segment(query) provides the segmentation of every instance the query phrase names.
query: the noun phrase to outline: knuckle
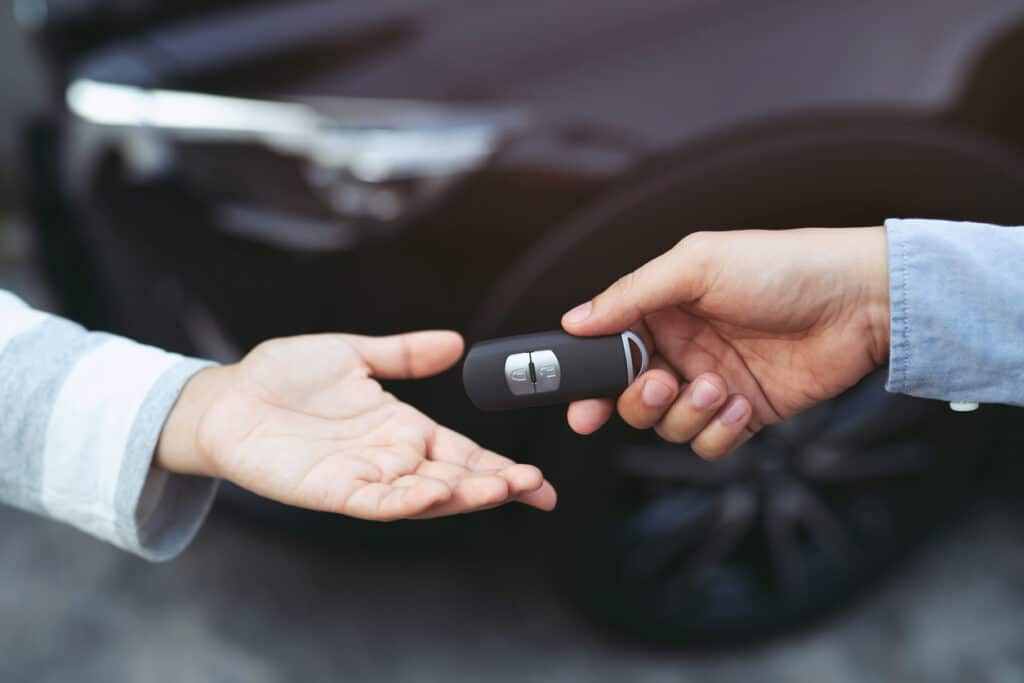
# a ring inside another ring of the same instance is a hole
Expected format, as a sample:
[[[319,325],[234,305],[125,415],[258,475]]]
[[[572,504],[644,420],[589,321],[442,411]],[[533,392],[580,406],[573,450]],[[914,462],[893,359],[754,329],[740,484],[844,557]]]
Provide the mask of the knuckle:
[[[670,443],[681,444],[689,442],[692,437],[692,433],[686,428],[671,420],[663,420],[655,426],[655,432],[664,440]]]
[[[646,429],[652,427],[652,419],[647,416],[630,411],[620,411],[620,415],[624,421],[631,427],[635,429]]]
[[[620,397],[617,406],[617,411],[622,420],[635,429],[642,429],[649,428],[654,422],[650,416],[645,413],[649,412],[643,408],[638,396],[632,396],[628,393]]]
[[[707,231],[698,231],[685,236],[673,250],[673,258],[677,266],[682,266],[685,273],[685,281],[688,285],[689,296],[693,299],[699,299],[707,291],[709,281],[719,269],[721,257],[725,252],[720,241],[724,238],[722,233]]]
[[[692,450],[703,459],[711,461],[718,460],[728,455],[731,450],[730,445],[710,440],[705,440],[698,437],[691,445]]]
[[[638,429],[642,428],[639,420],[640,416],[633,409],[628,406],[619,405],[618,411],[619,415],[624,422],[631,427]]]
[[[641,317],[644,312],[640,305],[645,289],[645,282],[648,266],[644,266],[621,276],[597,299],[598,306],[606,305],[612,308],[628,311],[637,318]]]
[[[682,443],[673,439],[673,434],[662,424],[657,424],[654,429],[655,433],[663,440],[669,443]]]
[[[617,279],[609,290],[617,297],[625,296],[636,289],[637,279],[637,271],[632,271]]]
[[[411,338],[407,335],[398,336],[398,356],[399,354],[401,373],[404,375],[412,375],[417,374],[416,359],[412,345]]]
[[[697,231],[684,236],[677,245],[677,249],[691,251],[699,251],[707,247],[711,241],[715,238],[716,233],[709,231]]]
[[[714,373],[705,373],[698,376],[691,382],[687,386],[689,399],[692,401],[694,392],[698,389],[698,383],[706,383],[717,389],[717,396],[714,401],[704,407],[701,411],[707,413],[716,411],[726,403],[729,398],[729,388],[727,383],[718,375]]]
[[[479,446],[471,452],[465,459],[466,467],[472,470],[479,469],[486,452],[484,448]]]

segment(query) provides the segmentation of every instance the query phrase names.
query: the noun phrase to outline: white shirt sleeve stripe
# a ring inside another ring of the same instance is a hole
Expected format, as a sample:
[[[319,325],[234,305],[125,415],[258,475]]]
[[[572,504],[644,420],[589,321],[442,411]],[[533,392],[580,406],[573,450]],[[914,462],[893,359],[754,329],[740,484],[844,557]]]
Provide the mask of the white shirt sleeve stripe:
[[[153,385],[163,373],[180,360],[180,356],[118,338],[111,338],[81,357],[68,375],[58,394],[47,427],[42,472],[42,506],[51,515],[101,537],[118,537],[115,501],[119,474],[131,430],[140,406]]]

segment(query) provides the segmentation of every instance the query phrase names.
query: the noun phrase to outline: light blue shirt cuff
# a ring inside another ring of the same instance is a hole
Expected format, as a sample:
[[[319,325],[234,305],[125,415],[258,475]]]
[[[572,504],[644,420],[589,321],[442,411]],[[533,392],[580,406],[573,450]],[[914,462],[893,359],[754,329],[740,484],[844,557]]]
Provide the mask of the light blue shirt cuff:
[[[926,219],[891,219],[886,222],[888,245],[891,329],[889,374],[886,389],[891,392],[951,401],[1024,405],[1024,228]]]

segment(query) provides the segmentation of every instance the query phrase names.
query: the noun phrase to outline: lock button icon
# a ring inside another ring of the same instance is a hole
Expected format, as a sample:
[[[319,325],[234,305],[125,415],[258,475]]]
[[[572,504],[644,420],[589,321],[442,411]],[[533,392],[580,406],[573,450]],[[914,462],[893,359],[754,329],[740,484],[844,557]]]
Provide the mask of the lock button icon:
[[[510,392],[517,396],[539,393],[547,393],[557,391],[561,384],[561,368],[557,357],[552,350],[539,350],[534,352],[511,354],[505,359],[505,373],[506,383]]]
[[[512,394],[518,396],[536,393],[536,389],[531,372],[531,360],[530,353],[510,354],[505,360],[505,376],[507,385]]]

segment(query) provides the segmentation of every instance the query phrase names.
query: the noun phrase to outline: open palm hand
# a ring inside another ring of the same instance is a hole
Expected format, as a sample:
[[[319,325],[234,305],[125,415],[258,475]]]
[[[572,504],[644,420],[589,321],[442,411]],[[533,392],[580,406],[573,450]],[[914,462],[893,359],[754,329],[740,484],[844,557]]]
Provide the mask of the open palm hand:
[[[546,510],[554,507],[556,494],[536,467],[516,463],[439,424],[385,391],[374,378],[422,378],[448,369],[461,355],[463,341],[453,332],[424,332],[380,338],[327,334],[273,340],[257,347],[237,365],[205,370],[193,378],[182,397],[196,391],[191,417],[195,444],[176,447],[168,438],[165,458],[179,471],[193,469],[225,478],[260,495],[297,506],[379,521],[449,515],[489,508],[515,500]],[[191,450],[198,454],[191,464],[174,464],[174,454]]]

